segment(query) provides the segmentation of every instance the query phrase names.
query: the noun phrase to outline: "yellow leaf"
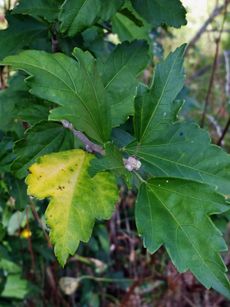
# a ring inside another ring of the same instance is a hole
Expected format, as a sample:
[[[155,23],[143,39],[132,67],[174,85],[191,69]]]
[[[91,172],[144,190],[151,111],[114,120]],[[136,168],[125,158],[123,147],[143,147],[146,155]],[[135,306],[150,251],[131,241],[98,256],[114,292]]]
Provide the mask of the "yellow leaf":
[[[113,212],[115,204],[118,198],[118,192],[115,177],[111,174],[106,172],[98,173],[95,177],[91,178],[88,174],[88,169],[90,162],[94,157],[92,154],[87,153],[82,150],[78,149],[63,152],[55,153],[41,157],[38,162],[30,167],[30,173],[26,180],[28,187],[28,194],[36,197],[39,199],[49,198],[50,200],[46,213],[47,222],[51,230],[50,235],[51,240],[55,247],[55,253],[60,263],[64,266],[69,255],[73,255],[79,245],[80,241],[87,242],[90,238],[95,221],[95,219],[109,219]]]

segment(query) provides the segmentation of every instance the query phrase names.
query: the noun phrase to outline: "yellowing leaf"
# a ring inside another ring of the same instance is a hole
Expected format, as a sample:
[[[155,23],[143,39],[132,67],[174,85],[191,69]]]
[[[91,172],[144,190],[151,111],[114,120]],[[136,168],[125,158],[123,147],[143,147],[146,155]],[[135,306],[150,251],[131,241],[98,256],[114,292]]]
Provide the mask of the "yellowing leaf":
[[[46,216],[47,222],[51,229],[50,235],[52,243],[55,245],[55,253],[60,263],[64,266],[69,255],[73,255],[81,241],[88,242],[94,225],[95,219],[108,219],[111,217],[118,194],[115,179],[109,172],[98,173],[95,177],[91,178],[88,174],[88,169],[90,162],[95,156],[78,149],[79,150],[73,150],[55,153],[41,157],[35,164],[30,167],[31,174],[27,177],[26,182],[28,185],[28,194],[32,195],[40,199],[49,198],[50,202],[46,212]]]

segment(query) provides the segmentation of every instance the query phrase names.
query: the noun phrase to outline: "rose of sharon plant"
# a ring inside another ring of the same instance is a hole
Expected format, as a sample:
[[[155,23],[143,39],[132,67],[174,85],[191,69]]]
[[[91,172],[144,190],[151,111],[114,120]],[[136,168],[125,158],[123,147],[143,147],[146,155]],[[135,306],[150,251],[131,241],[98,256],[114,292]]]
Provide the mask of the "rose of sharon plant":
[[[0,164],[1,171],[8,171],[19,180],[26,179],[28,194],[38,199],[50,199],[45,215],[55,253],[61,265],[64,266],[69,256],[75,253],[80,242],[88,242],[96,219],[110,219],[119,195],[117,181],[121,178],[128,187],[137,190],[135,210],[137,230],[142,237],[144,246],[153,254],[163,245],[179,272],[191,271],[206,288],[213,288],[230,299],[230,285],[226,273],[226,268],[220,255],[227,248],[221,233],[214,224],[212,217],[230,210],[226,195],[230,195],[230,156],[220,148],[211,144],[208,134],[193,123],[179,120],[178,116],[182,103],[177,98],[184,85],[183,57],[186,46],[181,46],[157,64],[151,84],[144,84],[142,76],[143,71],[151,61],[152,48],[150,32],[162,25],[178,27],[186,24],[185,10],[179,0],[166,1],[152,0],[112,0],[64,1],[22,0],[7,16],[9,27],[0,32],[0,57],[2,66],[10,66],[16,72],[9,82],[9,87],[0,92],[0,113],[5,115],[0,124],[2,130]],[[6,141],[5,135],[13,131],[13,136]],[[115,44],[111,34],[117,34]]]

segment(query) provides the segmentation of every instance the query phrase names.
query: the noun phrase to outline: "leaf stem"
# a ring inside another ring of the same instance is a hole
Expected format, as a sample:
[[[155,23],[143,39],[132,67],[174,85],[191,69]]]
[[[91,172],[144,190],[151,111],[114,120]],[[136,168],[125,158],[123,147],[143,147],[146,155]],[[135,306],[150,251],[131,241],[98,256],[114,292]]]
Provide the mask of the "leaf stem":
[[[138,172],[135,171],[133,172],[142,183],[147,183],[147,181],[142,178]]]
[[[221,136],[220,137],[217,143],[217,145],[221,146],[224,139],[230,127],[230,116],[225,126]]]
[[[80,140],[85,146],[86,151],[93,153],[97,153],[101,155],[105,155],[105,152],[102,146],[99,145],[94,143],[88,139],[85,135],[85,134],[80,131],[74,129],[73,125],[69,122],[65,120],[62,120],[61,122],[64,128],[68,129],[72,132],[74,136]]]
[[[100,282],[114,283],[115,281],[115,283],[120,282],[128,282],[132,283],[133,281],[132,279],[120,278],[114,278],[116,279],[110,278],[106,278],[96,277],[88,275],[85,275],[78,278],[79,281],[86,279],[89,279]]]

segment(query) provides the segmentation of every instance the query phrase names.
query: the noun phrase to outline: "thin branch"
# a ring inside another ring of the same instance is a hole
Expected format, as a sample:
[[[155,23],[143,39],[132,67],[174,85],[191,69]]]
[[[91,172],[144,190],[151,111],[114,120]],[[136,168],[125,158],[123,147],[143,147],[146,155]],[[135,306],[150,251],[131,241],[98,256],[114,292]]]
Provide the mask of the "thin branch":
[[[51,248],[52,246],[52,245],[49,238],[48,234],[47,234],[44,226],[36,210],[34,203],[31,200],[30,206],[32,213],[35,219],[38,223],[42,230],[45,238],[47,242],[48,247]]]
[[[227,7],[229,3],[229,0],[225,0],[224,10],[224,14],[223,19],[219,33],[219,34],[216,40],[216,47],[214,60],[213,62],[212,71],[209,84],[208,91],[206,96],[204,109],[202,114],[201,123],[200,122],[201,127],[203,127],[205,122],[205,119],[209,104],[215,78],[216,71],[217,67],[220,50],[220,44],[223,32],[227,14]]]
[[[204,23],[195,35],[191,40],[188,45],[186,50],[186,54],[188,53],[189,49],[191,49],[197,42],[203,34],[205,31],[206,33],[207,28],[212,21],[219,15],[220,15],[225,8],[226,4],[226,3],[222,5],[214,8],[214,9],[209,17]],[[226,0],[227,4],[229,4],[229,0]]]
[[[226,72],[226,84],[225,86],[226,94],[229,98],[230,96],[230,50],[225,50],[224,53],[225,62]]]
[[[4,89],[6,87],[4,77],[4,68],[2,65],[0,68],[0,90]]]
[[[230,116],[229,118],[222,133],[222,134],[219,139],[217,143],[217,145],[221,146],[224,139],[230,127]]]
[[[55,53],[59,52],[61,51],[59,45],[59,43],[56,32],[55,30],[51,30],[51,36],[52,52]]]
[[[31,258],[31,272],[34,276],[35,273],[35,271],[36,265],[35,267],[36,260],[35,262],[35,257],[32,244],[32,240],[30,236],[28,238],[28,248]],[[26,208],[26,219],[27,229],[30,233],[29,219],[28,208]]]
[[[74,136],[80,140],[85,146],[85,148],[88,152],[102,154],[100,155],[105,155],[105,153],[104,149],[100,145],[96,144],[91,141],[80,131],[74,129],[73,125],[69,122],[65,120],[61,121],[61,122],[64,128],[68,129],[72,132]]]

